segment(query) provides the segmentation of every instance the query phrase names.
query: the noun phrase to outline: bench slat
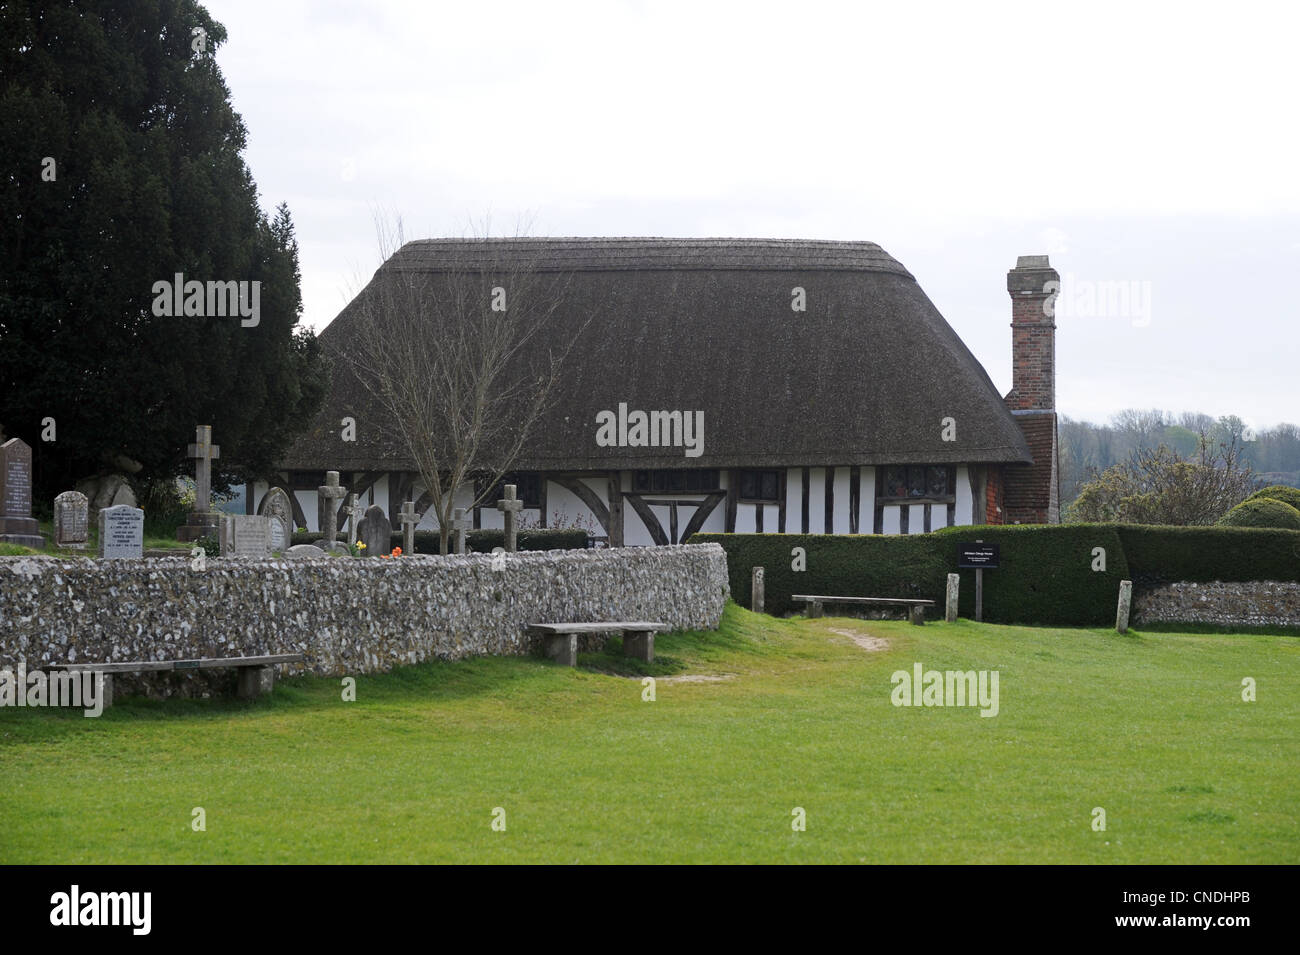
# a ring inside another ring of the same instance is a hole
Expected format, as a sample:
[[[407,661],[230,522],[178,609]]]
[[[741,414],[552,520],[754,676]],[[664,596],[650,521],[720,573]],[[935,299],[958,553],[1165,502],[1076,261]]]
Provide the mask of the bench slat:
[[[790,599],[805,602],[838,603],[892,604],[934,606],[936,601],[928,599],[848,597],[834,596],[804,595],[792,595]]]
[[[558,634],[581,633],[599,633],[621,631],[634,631],[643,632],[668,630],[668,624],[643,621],[632,621],[628,622],[594,622],[572,623],[546,623],[530,624],[528,629],[541,632]]]
[[[294,662],[302,662],[305,658],[302,653],[226,658],[207,658],[192,660],[117,662],[61,664],[52,664],[42,668],[47,670],[72,672],[95,671],[107,673],[146,672],[198,669],[212,669],[232,667],[263,666]]]

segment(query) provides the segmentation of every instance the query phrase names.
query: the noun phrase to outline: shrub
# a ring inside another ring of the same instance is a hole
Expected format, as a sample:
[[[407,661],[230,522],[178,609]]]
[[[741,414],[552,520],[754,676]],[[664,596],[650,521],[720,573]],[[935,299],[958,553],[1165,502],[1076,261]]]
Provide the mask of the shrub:
[[[1268,499],[1279,500],[1300,511],[1300,488],[1283,485],[1274,485],[1263,488],[1251,495],[1247,500]]]
[[[1134,580],[1146,585],[1179,581],[1200,582],[1222,581],[1229,582],[1264,580],[1300,580],[1300,532],[1291,530],[1226,527],[1184,527],[1119,525],[1117,529]]]
[[[1266,497],[1261,497],[1244,501],[1231,509],[1218,521],[1220,525],[1234,527],[1300,529],[1300,510],[1278,499]]]

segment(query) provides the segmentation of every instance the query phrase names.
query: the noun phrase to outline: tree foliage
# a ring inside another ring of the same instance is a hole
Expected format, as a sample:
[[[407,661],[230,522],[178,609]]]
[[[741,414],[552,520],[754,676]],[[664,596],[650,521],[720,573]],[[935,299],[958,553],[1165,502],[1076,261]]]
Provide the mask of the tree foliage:
[[[1188,459],[1166,445],[1135,450],[1127,462],[1112,466],[1084,486],[1069,509],[1068,518],[1075,521],[1176,525],[1211,525],[1251,493],[1257,483],[1250,468],[1240,462],[1240,449],[1235,439],[1215,445],[1206,433],[1199,434],[1196,458]]]
[[[241,156],[247,136],[213,56],[227,32],[193,0],[132,0],[65,2],[0,4],[0,113],[6,120],[0,127],[0,254],[6,266],[0,281],[0,424],[35,448],[35,478],[42,494],[55,492],[125,456],[143,465],[140,478],[163,478],[189,470],[186,448],[198,423],[211,423],[222,452],[214,486],[267,472],[324,397],[328,371],[311,334],[296,327],[301,309],[296,241],[290,212],[282,204],[272,219],[261,211],[254,182]],[[197,281],[261,281],[260,322],[244,328],[238,317],[160,317],[153,315],[154,283],[180,274]],[[56,440],[41,441],[42,420],[54,418]]]

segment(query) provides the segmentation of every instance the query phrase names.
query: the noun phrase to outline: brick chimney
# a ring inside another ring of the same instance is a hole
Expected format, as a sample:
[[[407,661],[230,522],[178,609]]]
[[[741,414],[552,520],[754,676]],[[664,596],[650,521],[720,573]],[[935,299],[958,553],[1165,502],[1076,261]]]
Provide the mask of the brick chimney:
[[[1055,410],[1055,330],[1054,301],[1060,286],[1060,275],[1050,266],[1047,255],[1030,255],[1018,257],[1016,268],[1007,273],[1007,288],[1012,300],[1012,337],[1013,377],[1012,390],[1006,400],[1011,410]]]
[[[1055,407],[1055,300],[1061,286],[1058,272],[1049,265],[1048,255],[1019,256],[1016,267],[1007,273],[1007,288],[1012,301],[1012,348],[1013,370],[1012,389],[1004,399],[1023,432],[1034,459],[1033,465],[1007,465],[1002,482],[1004,519],[1008,523],[1059,523],[1059,495],[1058,440]]]

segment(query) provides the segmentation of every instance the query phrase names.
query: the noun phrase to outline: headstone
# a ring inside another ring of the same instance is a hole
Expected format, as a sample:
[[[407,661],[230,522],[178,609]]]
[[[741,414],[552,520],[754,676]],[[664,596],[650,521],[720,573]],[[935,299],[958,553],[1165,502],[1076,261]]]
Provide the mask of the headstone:
[[[415,513],[413,501],[405,501],[402,506],[400,513],[400,521],[402,525],[403,542],[402,547],[403,554],[412,557],[415,553],[414,532],[421,518]]]
[[[358,494],[349,494],[345,511],[347,518],[347,532],[344,539],[346,544],[353,545],[360,539],[359,524],[366,512],[364,507],[358,502]]]
[[[517,486],[512,484],[504,486],[505,497],[497,502],[496,507],[503,512],[505,525],[505,548],[507,552],[515,552],[517,548],[517,521],[519,514],[523,507],[523,502],[516,498]]]
[[[258,514],[271,518],[270,539],[271,552],[283,554],[292,544],[293,515],[291,498],[283,488],[273,487],[266,494],[258,508]]]
[[[333,550],[337,548],[337,519],[338,501],[347,493],[346,488],[339,486],[339,472],[329,470],[326,474],[326,484],[316,488],[321,502],[322,532],[324,536],[318,544],[325,550]]]
[[[211,463],[220,457],[220,447],[212,444],[211,425],[196,426],[196,440],[188,449],[189,456],[196,459],[196,485],[195,510],[188,515],[187,524],[177,529],[177,539],[181,541],[194,541],[209,536],[218,537],[220,532],[221,514],[211,509]]]
[[[318,547],[310,544],[301,544],[289,547],[284,553],[285,557],[294,559],[303,558],[325,557],[325,551]]]
[[[752,567],[751,578],[751,610],[756,613],[764,613],[765,597],[764,567]]]
[[[261,515],[227,515],[223,521],[220,544],[220,556],[241,559],[264,559],[271,555],[271,539],[272,517]]]
[[[143,554],[143,536],[144,514],[143,510],[125,505],[114,505],[101,510],[98,517],[99,527],[99,557],[104,558],[141,558]]]
[[[454,553],[463,554],[467,553],[466,537],[467,533],[472,527],[472,521],[465,516],[465,509],[456,507],[453,511],[453,518],[450,525],[454,536]]]
[[[1117,608],[1116,629],[1118,633],[1123,634],[1127,632],[1130,616],[1132,589],[1132,580],[1121,580],[1120,584]]]
[[[11,438],[0,445],[0,541],[39,549],[45,547],[45,541],[39,530],[39,523],[31,517],[32,473],[31,448],[18,438]]]
[[[950,573],[947,577],[945,612],[945,621],[951,623],[957,621],[960,578],[960,574]]]
[[[88,538],[88,525],[89,503],[86,496],[76,491],[66,491],[55,497],[54,504],[54,537],[57,546],[74,549],[86,549]]]
[[[366,545],[362,556],[376,557],[391,554],[391,523],[383,507],[376,504],[370,506],[365,512],[358,525],[358,539]]]

